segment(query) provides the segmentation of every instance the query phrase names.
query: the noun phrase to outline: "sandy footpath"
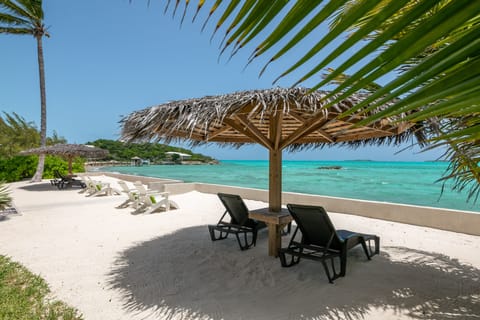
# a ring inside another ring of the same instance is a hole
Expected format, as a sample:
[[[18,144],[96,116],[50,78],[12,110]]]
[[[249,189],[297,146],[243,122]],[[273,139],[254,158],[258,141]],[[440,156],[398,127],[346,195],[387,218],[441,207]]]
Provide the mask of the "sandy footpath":
[[[337,228],[377,234],[381,237],[382,253],[367,262],[360,248],[350,251],[346,277],[329,284],[320,263],[305,261],[291,268],[282,268],[278,259],[267,256],[267,232],[261,232],[255,248],[241,252],[234,238],[215,242],[210,241],[206,225],[215,223],[223,212],[223,207],[216,195],[193,192],[171,196],[181,209],[147,215],[131,215],[132,208],[115,209],[127,196],[85,197],[78,189],[58,190],[46,182],[40,183],[19,182],[9,185],[19,214],[8,214],[0,223],[0,254],[9,256],[45,278],[56,297],[79,309],[87,319],[327,319],[480,319],[480,237],[341,214],[329,213]],[[245,200],[250,209],[264,207],[266,203]],[[117,187],[114,177],[96,177]],[[288,243],[288,237],[283,237],[284,244]]]

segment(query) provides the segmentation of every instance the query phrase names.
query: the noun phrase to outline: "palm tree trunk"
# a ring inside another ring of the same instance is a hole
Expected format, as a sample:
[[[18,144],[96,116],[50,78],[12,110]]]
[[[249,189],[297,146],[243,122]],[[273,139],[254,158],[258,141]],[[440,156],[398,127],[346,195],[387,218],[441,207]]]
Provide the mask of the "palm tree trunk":
[[[39,74],[40,86],[41,108],[41,126],[40,130],[41,146],[46,146],[46,120],[47,116],[46,111],[46,100],[45,77],[45,73],[43,52],[42,35],[36,35],[37,43],[37,50],[38,58]],[[43,172],[44,168],[45,154],[39,155],[39,159],[36,172],[31,181],[32,182],[38,182],[42,180]]]

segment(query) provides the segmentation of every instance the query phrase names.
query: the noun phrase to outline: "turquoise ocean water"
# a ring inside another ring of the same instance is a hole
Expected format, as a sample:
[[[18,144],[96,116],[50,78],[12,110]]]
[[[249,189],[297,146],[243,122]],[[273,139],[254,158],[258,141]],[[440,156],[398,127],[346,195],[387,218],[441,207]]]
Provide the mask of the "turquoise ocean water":
[[[449,163],[439,162],[386,162],[364,161],[283,161],[283,191],[351,198],[428,206],[480,212],[480,203],[466,202],[466,193],[458,193],[446,188],[441,196],[442,184],[435,181],[441,178]],[[155,165],[139,167],[110,167],[102,169],[121,173],[183,180],[187,182],[199,182],[264,189],[268,189],[268,161],[243,161],[230,160],[221,161],[219,165]],[[318,168],[327,166],[341,166],[341,170],[327,170]]]

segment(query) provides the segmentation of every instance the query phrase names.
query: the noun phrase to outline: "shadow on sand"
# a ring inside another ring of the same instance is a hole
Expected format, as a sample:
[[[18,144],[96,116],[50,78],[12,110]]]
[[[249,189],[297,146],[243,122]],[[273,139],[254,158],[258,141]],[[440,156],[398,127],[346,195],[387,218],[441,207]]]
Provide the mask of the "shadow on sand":
[[[41,191],[51,191],[60,190],[55,186],[53,185],[49,182],[33,182],[20,187],[18,188],[28,191],[36,191],[34,192]]]
[[[444,255],[401,247],[387,247],[370,262],[366,261],[361,250],[352,250],[349,255],[347,276],[329,284],[320,264],[312,261],[303,261],[298,265],[291,268],[282,268],[278,260],[266,255],[266,234],[262,235],[256,247],[246,251],[240,251],[235,240],[211,242],[207,235],[207,228],[203,226],[183,229],[171,234],[142,243],[125,251],[116,261],[110,274],[110,286],[122,292],[125,308],[134,313],[146,312],[150,315],[165,319],[180,317],[184,319],[336,319],[368,319],[369,312],[374,309],[384,310],[389,314],[403,314],[415,319],[480,319],[480,270],[461,263]]]
[[[36,191],[34,192],[41,191],[60,191],[71,190],[75,190],[79,191],[80,190],[84,190],[79,186],[70,186],[63,189],[60,189],[53,185],[49,182],[40,182],[36,183],[33,183],[29,184],[19,187],[19,189],[22,189],[28,191]]]

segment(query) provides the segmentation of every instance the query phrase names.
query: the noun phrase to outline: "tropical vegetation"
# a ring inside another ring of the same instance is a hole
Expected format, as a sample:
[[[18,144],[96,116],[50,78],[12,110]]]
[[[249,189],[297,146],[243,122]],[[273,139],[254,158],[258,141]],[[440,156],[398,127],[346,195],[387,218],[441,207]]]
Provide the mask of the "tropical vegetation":
[[[0,115],[0,158],[9,158],[14,156],[23,150],[39,146],[41,138],[38,129],[33,122],[29,122],[19,115],[14,112],[10,114],[4,112],[2,117]],[[46,141],[47,145],[52,145],[60,143],[65,143],[67,142],[65,138],[58,135],[57,131],[53,131],[52,137],[47,137]]]
[[[257,0],[253,1],[216,1],[211,4],[203,28],[214,19],[214,34],[224,29],[221,52],[231,49],[232,56],[249,45],[254,46],[248,64],[260,57],[266,57],[268,62],[259,73],[264,73],[268,66],[286,57],[293,57],[295,62],[284,66],[284,72],[278,75],[278,79],[297,73],[301,74],[291,85],[299,85],[309,81],[315,82],[311,89],[330,89],[331,105],[360,91],[371,92],[370,97],[339,116],[346,117],[360,110],[367,112],[388,102],[389,106],[383,112],[372,115],[358,125],[370,123],[382,117],[390,117],[409,111],[408,120],[416,123],[429,120],[430,148],[445,147],[445,158],[452,163],[444,179],[454,179],[454,189],[470,189],[469,197],[478,197],[480,190],[480,95],[480,2],[468,0],[336,0],[323,1],[317,0],[281,1]],[[193,11],[195,19],[208,2],[200,1],[193,7],[191,1],[169,1],[166,9],[173,7],[174,14],[180,12],[182,22],[189,11]],[[182,2],[186,7],[179,11]],[[300,50],[303,54],[295,56]]]
[[[41,113],[40,138],[40,145],[44,147],[47,143],[46,112],[46,98],[45,73],[43,47],[42,41],[44,36],[48,37],[50,36],[43,21],[44,15],[42,7],[42,0],[0,0],[0,34],[21,35],[29,35],[35,38],[37,45],[37,51],[39,72],[40,94]],[[31,181],[41,181],[43,173],[45,155],[40,155],[35,174]]]
[[[34,123],[26,120],[21,116],[15,113],[4,113],[0,118],[0,181],[12,182],[30,178],[34,175],[40,158],[36,155],[25,156],[19,155],[20,151],[38,147],[40,143],[40,134]],[[193,153],[189,150],[161,144],[151,143],[129,144],[118,141],[102,139],[95,140],[97,141],[87,143],[109,151],[110,155],[106,160],[126,161],[130,162],[132,157],[138,156],[144,159],[149,159],[152,163],[170,160],[175,160],[175,156],[169,156],[165,153],[171,151],[192,155],[189,159],[193,161],[208,162],[216,161],[213,158],[199,154]],[[43,178],[51,178],[55,177],[54,171],[64,172],[68,172],[68,161],[61,157],[47,155],[44,160]],[[52,135],[46,139],[47,145],[63,144],[68,143],[66,139],[58,134],[54,131]],[[84,166],[86,159],[80,157],[76,157],[72,164],[74,172],[85,172]]]
[[[0,179],[9,182],[19,181],[25,179],[30,179],[35,172],[38,162],[39,157],[35,155],[27,156],[17,156],[19,155],[9,158],[0,158]],[[43,178],[49,179],[55,177],[55,171],[66,173],[68,172],[68,162],[63,158],[55,156],[46,156],[44,162]],[[84,167],[85,159],[79,158],[75,158],[72,164],[73,172],[83,172],[85,171]]]
[[[18,181],[23,179],[30,178],[34,175],[38,164],[38,156],[22,156],[18,155],[20,151],[36,147],[40,145],[40,134],[37,128],[33,122],[29,122],[19,115],[15,113],[10,114],[4,112],[0,119],[0,181],[4,180],[8,182]],[[63,172],[67,171],[68,165],[66,160],[58,157],[48,156],[44,158],[44,163],[43,178],[54,178],[54,171],[57,170]],[[54,131],[52,136],[46,139],[48,145],[52,145],[60,143],[66,143],[66,139],[60,136]],[[74,161],[73,165],[75,172],[80,172],[84,171],[83,160],[79,158]]]
[[[53,300],[49,297],[50,290],[46,282],[40,276],[33,274],[20,264],[11,260],[10,258],[0,255],[0,319],[33,320],[31,319],[54,320],[62,319],[65,320],[78,320],[83,319],[82,315],[75,309],[58,300]]]
[[[103,139],[99,139],[92,142],[86,143],[109,151],[109,160],[122,161],[126,161],[130,162],[133,157],[139,157],[143,159],[150,160],[151,163],[160,163],[164,161],[174,160],[177,158],[174,154],[170,156],[167,152],[174,152],[192,155],[187,159],[191,161],[208,162],[212,162],[216,159],[200,154],[194,153],[190,150],[178,147],[175,147],[163,144],[146,142],[147,143],[126,143],[119,141]]]

